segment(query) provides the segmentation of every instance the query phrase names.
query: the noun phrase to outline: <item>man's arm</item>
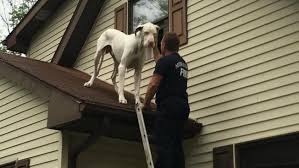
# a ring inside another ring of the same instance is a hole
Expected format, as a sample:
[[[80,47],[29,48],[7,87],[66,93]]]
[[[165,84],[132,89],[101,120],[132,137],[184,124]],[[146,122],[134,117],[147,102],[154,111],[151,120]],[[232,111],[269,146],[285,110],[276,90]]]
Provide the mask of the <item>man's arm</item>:
[[[152,99],[157,91],[159,85],[161,80],[162,80],[162,76],[158,74],[154,74],[151,79],[150,83],[149,83],[145,97],[144,108],[146,108],[150,107],[150,104]]]

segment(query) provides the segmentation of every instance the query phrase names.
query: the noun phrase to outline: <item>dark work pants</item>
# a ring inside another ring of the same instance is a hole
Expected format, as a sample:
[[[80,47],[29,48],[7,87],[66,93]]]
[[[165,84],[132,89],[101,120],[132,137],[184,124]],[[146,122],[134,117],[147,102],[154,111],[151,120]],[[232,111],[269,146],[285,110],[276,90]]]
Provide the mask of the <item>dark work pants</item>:
[[[183,132],[184,124],[188,118],[189,112],[188,113],[184,111],[180,110],[180,108],[172,104],[172,107],[163,108],[158,108],[158,113],[155,123],[155,129],[154,133],[156,145],[157,157],[155,164],[155,168],[185,168],[185,161],[183,147]],[[180,113],[180,115],[174,115]]]

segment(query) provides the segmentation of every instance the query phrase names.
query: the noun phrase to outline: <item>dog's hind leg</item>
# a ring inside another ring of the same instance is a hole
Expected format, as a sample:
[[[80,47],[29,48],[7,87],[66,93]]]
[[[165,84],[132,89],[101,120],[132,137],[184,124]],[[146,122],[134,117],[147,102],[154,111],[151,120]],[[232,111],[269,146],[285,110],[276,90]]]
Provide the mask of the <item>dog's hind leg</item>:
[[[119,64],[115,62],[114,63],[114,67],[113,72],[111,78],[112,82],[114,86],[115,91],[118,92],[118,87],[116,81],[116,77],[118,73],[118,68]]]
[[[96,76],[98,76],[100,70],[104,59],[104,55],[105,56],[103,52],[101,58],[101,59],[99,63],[98,64],[97,69],[95,69],[96,71]]]
[[[84,84],[85,87],[89,87],[93,85],[94,81],[98,74],[102,64],[104,56],[104,53],[102,49],[98,50],[97,50],[95,54],[94,65],[94,70],[93,74],[90,79],[89,81]]]
[[[112,56],[114,63],[113,74],[112,72],[111,79],[114,86],[115,91],[118,93],[118,87],[116,82],[116,78],[118,73],[118,69],[119,63],[118,63],[112,50],[111,48],[110,53],[111,57]]]

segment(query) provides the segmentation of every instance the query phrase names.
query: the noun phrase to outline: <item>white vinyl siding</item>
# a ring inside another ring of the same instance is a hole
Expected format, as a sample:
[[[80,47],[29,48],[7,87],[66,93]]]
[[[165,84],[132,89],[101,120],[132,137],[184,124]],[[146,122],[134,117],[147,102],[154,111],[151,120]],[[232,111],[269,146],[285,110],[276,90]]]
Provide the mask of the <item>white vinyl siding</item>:
[[[33,168],[40,168],[38,167],[47,168],[60,167],[61,135],[59,131],[51,130],[46,128],[47,124],[48,100],[36,96],[27,90],[8,79],[0,76],[0,163],[4,163],[21,159],[30,158],[30,167]]]
[[[213,168],[212,151],[215,147],[294,132],[299,130],[299,1],[295,0],[229,0],[225,1],[211,0],[188,0],[188,44],[181,47],[180,53],[188,63],[189,71],[188,91],[191,110],[190,117],[201,122],[204,126],[199,137],[186,142],[187,167]],[[105,2],[105,6],[79,55],[74,67],[92,75],[94,54],[96,47],[96,40],[105,29],[114,27],[114,9],[124,2],[114,0]],[[111,56],[106,55],[98,78],[111,82],[110,78],[113,69]],[[143,69],[141,94],[144,94],[154,67],[153,61],[148,61]],[[125,82],[127,90],[133,91],[133,71],[128,71]]]
[[[198,140],[188,141],[186,151],[188,167],[195,167],[212,168],[213,163],[212,150],[216,147],[294,132],[298,131],[299,127],[299,24],[299,2],[295,0],[278,1],[274,0],[258,1],[254,0],[242,1],[202,1],[188,1],[188,18],[189,38],[188,45],[182,47],[180,52],[189,65],[189,99],[192,111],[190,116],[205,125]]]
[[[62,38],[65,31],[69,24],[75,10],[79,1],[80,0],[65,0],[67,1],[62,3],[62,4],[49,19],[45,23],[42,27],[34,36],[32,40],[29,48],[27,54],[28,57],[43,61],[50,62],[53,57],[58,46]]]

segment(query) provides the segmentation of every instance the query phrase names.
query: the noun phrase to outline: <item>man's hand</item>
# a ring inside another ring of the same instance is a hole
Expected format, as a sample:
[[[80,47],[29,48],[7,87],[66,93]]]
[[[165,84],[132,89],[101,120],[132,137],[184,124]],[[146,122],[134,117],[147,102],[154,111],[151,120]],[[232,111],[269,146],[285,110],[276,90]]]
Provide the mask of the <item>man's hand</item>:
[[[151,111],[151,107],[150,104],[142,104],[142,110],[143,112],[150,111]]]

